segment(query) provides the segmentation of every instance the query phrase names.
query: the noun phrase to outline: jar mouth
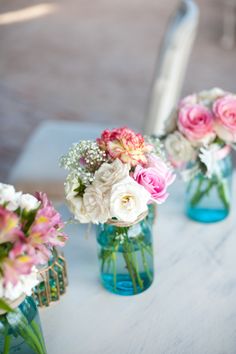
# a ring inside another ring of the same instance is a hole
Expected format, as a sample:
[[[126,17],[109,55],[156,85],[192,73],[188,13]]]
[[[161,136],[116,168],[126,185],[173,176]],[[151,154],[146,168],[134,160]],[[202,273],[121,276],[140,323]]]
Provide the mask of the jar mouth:
[[[138,223],[147,217],[148,213],[148,210],[139,215],[135,221],[130,223],[131,222],[126,222],[115,219],[110,219],[105,223],[111,225],[118,227],[129,227],[134,225]]]
[[[5,299],[4,300],[7,304],[9,306],[13,309],[15,309],[25,300],[26,296],[27,295],[23,293],[23,294],[16,299],[12,301],[8,299],[3,298]],[[7,314],[7,311],[2,309],[0,309],[0,316],[5,314],[6,312]]]

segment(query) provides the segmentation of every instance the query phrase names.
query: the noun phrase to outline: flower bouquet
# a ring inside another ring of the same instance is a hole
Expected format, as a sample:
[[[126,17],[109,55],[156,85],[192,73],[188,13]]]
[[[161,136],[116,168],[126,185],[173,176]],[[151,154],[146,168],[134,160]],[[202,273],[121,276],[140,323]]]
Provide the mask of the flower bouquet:
[[[177,108],[173,113],[170,118],[167,125],[167,133],[163,138],[165,146],[169,159],[175,168],[179,170],[184,180],[188,182],[186,197],[187,201],[186,206],[186,212],[189,217],[200,222],[215,222],[223,219],[228,215],[230,208],[232,165],[230,152],[236,141],[236,96],[217,88],[207,91],[203,91],[199,93],[188,96],[181,100]]]
[[[61,230],[63,226],[59,216],[50,205],[45,194],[37,193],[36,197],[16,191],[12,185],[0,184],[0,352],[6,354],[15,352],[25,354],[44,354],[46,351],[38,316],[37,307],[31,294],[33,288],[39,282],[37,267],[38,265],[47,263],[50,257],[52,248],[57,245],[62,245],[66,241],[67,237]]]
[[[83,141],[73,145],[66,156],[61,157],[61,165],[70,171],[65,184],[65,192],[68,205],[77,220],[82,223],[91,223],[98,224],[97,231],[97,239],[99,247],[99,258],[102,284],[110,291],[118,294],[129,295],[140,293],[149,287],[153,280],[153,266],[152,235],[149,221],[147,217],[148,213],[148,206],[152,203],[162,204],[168,197],[167,188],[175,179],[169,166],[165,163],[159,140],[154,138],[145,140],[143,136],[127,128],[118,128],[110,131],[106,129],[96,141]]]

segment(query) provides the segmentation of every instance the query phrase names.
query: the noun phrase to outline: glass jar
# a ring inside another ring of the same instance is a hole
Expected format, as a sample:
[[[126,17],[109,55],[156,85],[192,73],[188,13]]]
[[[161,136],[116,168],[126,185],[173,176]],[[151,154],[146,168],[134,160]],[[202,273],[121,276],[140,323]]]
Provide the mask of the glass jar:
[[[32,297],[26,297],[17,308],[15,308],[13,312],[10,312],[0,315],[0,353],[7,354],[11,354],[15,353],[20,354],[46,354],[46,350],[41,328],[40,323],[37,307],[36,303]]]
[[[200,173],[193,178],[188,184],[186,192],[186,213],[188,217],[199,222],[208,223],[220,221],[226,218],[230,212],[231,200],[232,171],[232,164],[231,155],[229,152],[227,155],[217,160],[217,173],[214,173],[211,178],[209,178]]]
[[[147,218],[146,218],[131,226],[119,226],[112,224],[103,224],[98,226],[97,231],[98,254],[100,265],[100,273],[101,281],[104,287],[111,292],[121,295],[134,295],[142,292],[149,288],[153,280],[153,258],[152,235],[151,227]]]
[[[156,213],[156,205],[153,203],[152,203],[148,205],[148,213],[147,218],[149,222],[151,227],[152,227],[155,221],[157,211]]]

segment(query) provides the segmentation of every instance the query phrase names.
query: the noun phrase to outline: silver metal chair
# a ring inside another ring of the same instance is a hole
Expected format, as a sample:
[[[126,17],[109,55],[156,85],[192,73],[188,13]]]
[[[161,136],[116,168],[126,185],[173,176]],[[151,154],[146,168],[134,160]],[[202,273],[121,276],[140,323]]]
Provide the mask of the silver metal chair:
[[[198,6],[191,0],[182,0],[176,13],[171,18],[165,35],[162,43],[155,77],[153,83],[149,103],[147,117],[144,121],[144,132],[147,134],[153,134],[158,135],[163,134],[165,122],[180,96],[187,65],[195,37],[198,24],[199,14]]]

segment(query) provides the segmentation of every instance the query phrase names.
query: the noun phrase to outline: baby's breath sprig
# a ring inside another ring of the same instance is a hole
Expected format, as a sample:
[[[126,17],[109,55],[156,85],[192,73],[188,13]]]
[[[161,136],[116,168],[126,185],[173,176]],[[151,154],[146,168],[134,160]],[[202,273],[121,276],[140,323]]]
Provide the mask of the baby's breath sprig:
[[[82,182],[87,185],[93,181],[93,177],[95,172],[103,163],[107,161],[107,157],[105,152],[100,149],[96,142],[84,140],[79,143],[74,143],[67,154],[61,157],[60,162],[60,166],[63,167],[71,172],[76,172],[77,176],[81,178]]]
[[[164,151],[165,151],[163,142],[157,137],[153,135],[149,135],[151,136],[144,136],[145,141],[147,144],[151,144],[153,147],[153,153],[160,157],[161,158],[165,161],[166,161],[166,156]]]

